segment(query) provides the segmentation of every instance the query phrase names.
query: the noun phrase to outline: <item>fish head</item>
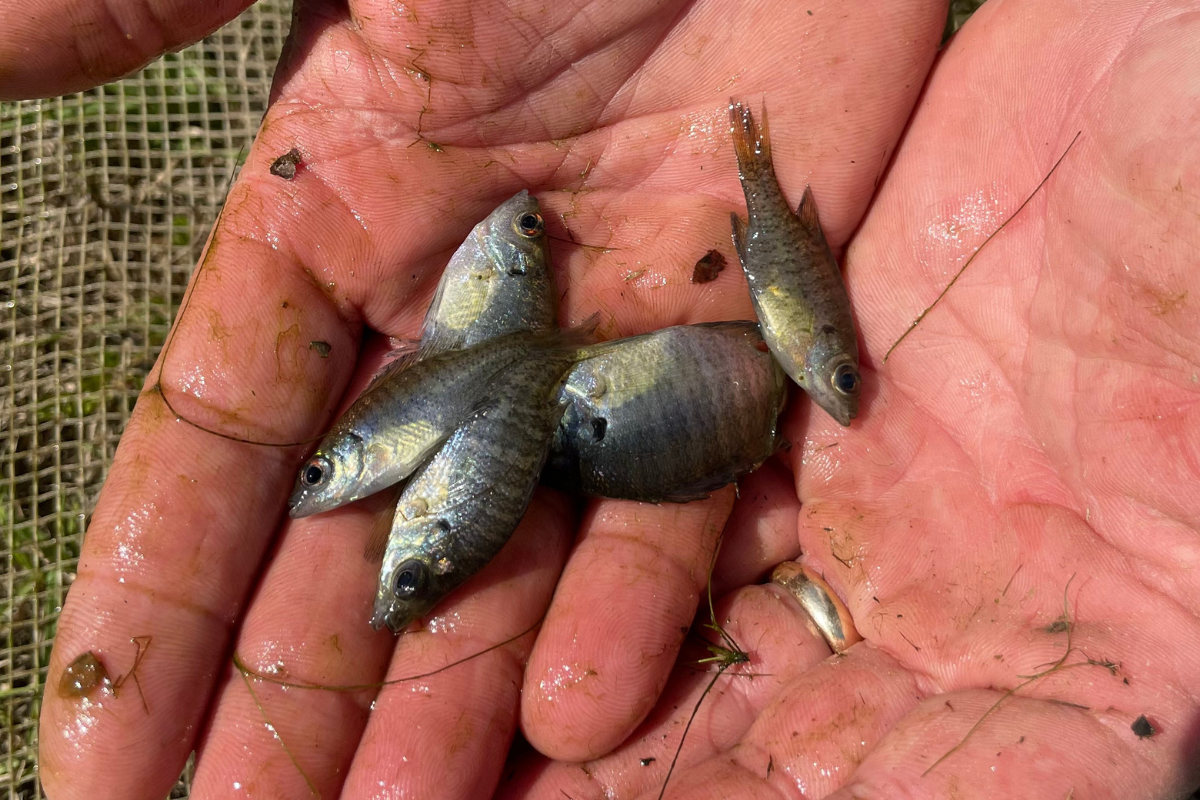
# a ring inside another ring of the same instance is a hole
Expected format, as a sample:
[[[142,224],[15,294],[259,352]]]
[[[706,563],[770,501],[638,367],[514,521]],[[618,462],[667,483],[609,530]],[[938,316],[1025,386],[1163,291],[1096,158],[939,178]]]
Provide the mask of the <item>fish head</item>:
[[[386,549],[378,583],[371,625],[376,631],[385,627],[397,634],[429,611],[459,583],[450,560],[445,557],[450,526],[445,520],[424,517],[407,521],[403,515],[404,499],[402,498]]]
[[[525,189],[497,207],[481,224],[481,236],[499,279],[528,277],[536,281],[549,273],[545,229],[538,200]]]
[[[487,339],[517,330],[553,328],[557,321],[558,295],[548,253],[547,239],[538,201],[525,190],[502,203],[477,225],[448,263],[426,316],[421,345],[434,350],[462,349]]]
[[[361,478],[365,463],[363,439],[351,430],[329,436],[321,444],[313,455],[301,466],[289,503],[289,515],[293,518],[300,518],[335,508],[363,496],[361,489]]]
[[[862,382],[858,363],[856,343],[839,334],[831,327],[822,330],[809,349],[805,365],[806,389],[812,400],[843,426],[848,426],[857,415]]]

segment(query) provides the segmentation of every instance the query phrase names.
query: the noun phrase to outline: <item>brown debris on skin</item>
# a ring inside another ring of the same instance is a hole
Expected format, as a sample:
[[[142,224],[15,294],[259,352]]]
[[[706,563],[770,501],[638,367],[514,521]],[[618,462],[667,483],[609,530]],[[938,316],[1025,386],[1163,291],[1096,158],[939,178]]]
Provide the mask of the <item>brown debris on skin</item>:
[[[270,173],[283,179],[290,181],[294,179],[297,165],[301,163],[302,157],[300,152],[297,148],[293,148],[277,158],[270,166]]]
[[[87,651],[79,656],[64,669],[59,682],[59,694],[65,697],[86,698],[99,686],[109,684],[109,677],[105,668],[93,652]]]
[[[325,359],[329,357],[331,350],[331,345],[327,342],[319,340],[314,340],[309,342],[309,349],[316,351],[320,358]]]
[[[704,284],[715,280],[724,269],[727,261],[720,252],[714,249],[709,251],[696,262],[691,279],[692,284]]]

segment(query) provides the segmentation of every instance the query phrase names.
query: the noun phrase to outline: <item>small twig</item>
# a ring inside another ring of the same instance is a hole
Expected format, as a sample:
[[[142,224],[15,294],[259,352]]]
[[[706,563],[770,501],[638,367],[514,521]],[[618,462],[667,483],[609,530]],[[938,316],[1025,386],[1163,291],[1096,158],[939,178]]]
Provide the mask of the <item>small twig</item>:
[[[1070,664],[1064,663],[1075,650],[1073,643],[1074,622],[1070,619],[1068,595],[1069,587],[1075,576],[1073,573],[1064,590],[1064,617],[1069,621],[1066,629],[1067,637],[1067,648],[1062,656],[1045,669],[1030,675],[1016,675],[1023,681],[1007,691],[989,707],[967,732],[959,743],[941,756],[922,773],[922,777],[927,776],[930,772],[965,745],[987,718],[1006,700],[1028,685],[1053,673],[1084,666],[1103,666],[1115,675],[1115,664],[1106,660],[1100,661],[1088,658],[1087,660]],[[1088,708],[1074,703],[1049,698],[1044,701],[1069,707]]]
[[[883,358],[884,364],[896,348],[941,301],[982,249],[997,235],[1023,210],[1046,183],[1069,152],[1081,134],[1079,131],[1047,174],[1021,205],[991,234],[980,244],[931,304],[922,311],[899,338],[888,349]]]
[[[697,664],[710,663],[718,663],[717,670],[698,699],[690,715],[658,795],[658,800],[662,799],[687,737],[688,733],[701,706],[719,678],[731,667],[749,662],[750,657],[724,628],[717,622],[712,597],[712,576],[722,540],[718,539],[710,564],[707,585],[707,598],[710,614],[710,621],[704,626],[717,632],[723,645],[706,641],[707,650],[713,655],[697,660]]]
[[[263,705],[254,690],[249,678],[245,672],[240,672],[242,679],[267,728],[280,743],[286,755],[304,780],[313,796],[319,797],[320,794],[315,785],[300,765],[297,759],[269,718]],[[235,665],[237,660],[235,654]]]
[[[255,670],[247,666],[236,651],[233,656],[233,664],[245,678],[251,677],[272,684],[289,688],[343,692],[352,692],[380,688],[391,685],[418,680],[430,677],[517,641],[537,628],[543,620],[544,615],[522,632],[489,647],[428,672],[401,678],[372,683],[343,685],[327,685],[305,682],[288,681]]]
[[[119,697],[120,690],[128,680],[132,678],[138,691],[144,710],[148,717],[150,713],[138,676],[137,672],[152,642],[152,635],[131,637],[131,641],[136,649],[134,661],[129,671],[115,678],[112,684],[113,697]]]

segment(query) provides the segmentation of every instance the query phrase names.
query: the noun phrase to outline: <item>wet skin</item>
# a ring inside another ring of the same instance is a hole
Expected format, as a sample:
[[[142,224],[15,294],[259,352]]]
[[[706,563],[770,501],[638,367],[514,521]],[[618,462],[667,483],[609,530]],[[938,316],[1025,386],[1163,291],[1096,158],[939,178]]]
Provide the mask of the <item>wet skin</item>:
[[[379,797],[380,787],[435,797],[486,797],[517,721],[537,749],[564,762],[602,757],[647,721],[625,748],[583,770],[527,759],[513,773],[505,796],[631,796],[656,789],[698,682],[694,672],[672,669],[717,533],[734,510],[716,581],[733,594],[724,613],[764,679],[730,678],[686,750],[672,789],[690,797],[760,797],[770,784],[806,795],[959,797],[965,785],[998,796],[1171,797],[1196,783],[1200,649],[1197,272],[1197,65],[1200,27],[1188,4],[989,1],[939,61],[910,127],[904,125],[927,77],[945,14],[942,4],[616,4],[577,15],[575,5],[420,4],[411,8],[357,1],[305,3],[264,129],[233,192],[162,376],[177,409],[206,424],[258,439],[295,440],[319,434],[379,363],[377,349],[352,364],[365,326],[413,339],[444,261],[478,219],[524,186],[537,193],[552,235],[614,250],[555,245],[564,323],[599,311],[610,336],[752,313],[741,271],[728,268],[710,285],[689,282],[695,260],[716,247],[732,265],[727,215],[742,205],[727,125],[728,96],[769,103],[775,167],[788,198],[811,183],[834,254],[845,254],[846,283],[860,330],[865,395],[851,429],[793,403],[784,428],[794,447],[733,493],[678,507],[597,501],[576,521],[562,497],[543,491],[499,559],[450,598],[423,632],[396,640],[367,626],[377,567],[359,556],[376,513],[368,501],[287,525],[264,562],[303,451],[239,446],[176,422],[153,392],[142,396],[102,494],[60,625],[47,686],[81,653],[122,654],[131,636],[155,637],[139,673],[150,715],[131,692],[81,721],[79,700],[48,692],[42,708],[41,777],[51,798],[162,798],[194,745],[202,744],[194,796],[313,796],[224,657],[232,643],[249,665],[323,683],[361,683],[427,671],[528,627],[550,606],[540,634],[445,673],[374,694],[260,690],[273,725],[321,796]],[[0,94],[42,93],[97,80],[78,58],[111,44],[113,72],[218,23],[229,6],[189,7],[184,30],[109,22],[84,28],[43,23],[93,6],[46,1],[1,12]],[[753,582],[803,547],[806,561],[842,593],[866,641],[829,662]],[[1085,134],[1039,198],[977,259],[947,299],[883,365],[880,356],[1008,211],[1016,208],[1079,129]],[[1009,687],[1066,653],[1062,595],[1069,581],[1072,656],[1120,663],[1060,670],[1006,701],[952,757],[922,777]],[[269,174],[269,164],[296,146],[305,160],[291,182]],[[410,144],[429,88],[417,72],[434,77],[423,133],[440,148]],[[1143,713],[1158,732],[1142,740],[1129,727]],[[27,59],[22,30],[48,41]],[[332,347],[327,359],[307,348],[316,339]]]

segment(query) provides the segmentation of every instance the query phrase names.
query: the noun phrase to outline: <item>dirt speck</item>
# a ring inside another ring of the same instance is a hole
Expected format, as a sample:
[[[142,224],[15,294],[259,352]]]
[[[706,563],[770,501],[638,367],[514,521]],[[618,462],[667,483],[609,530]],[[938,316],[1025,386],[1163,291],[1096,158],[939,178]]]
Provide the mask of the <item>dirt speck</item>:
[[[59,694],[65,697],[82,698],[90,696],[97,686],[108,685],[110,681],[106,669],[93,652],[87,651],[79,656],[66,667],[59,680]]]
[[[691,280],[695,284],[704,284],[714,281],[726,266],[726,259],[718,250],[710,250],[696,262]]]
[[[294,148],[278,157],[271,165],[269,169],[270,173],[285,180],[290,181],[294,179],[297,166],[301,164],[302,156],[298,149]]]

